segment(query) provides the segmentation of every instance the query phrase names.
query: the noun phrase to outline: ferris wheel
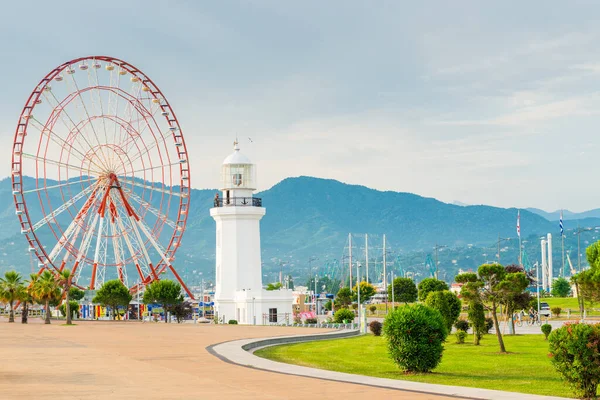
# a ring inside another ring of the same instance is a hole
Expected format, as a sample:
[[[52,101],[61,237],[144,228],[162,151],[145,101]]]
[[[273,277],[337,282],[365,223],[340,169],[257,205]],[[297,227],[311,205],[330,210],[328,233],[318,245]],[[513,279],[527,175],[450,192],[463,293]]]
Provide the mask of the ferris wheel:
[[[38,257],[40,273],[47,269],[56,272],[70,267],[76,286],[96,290],[105,280],[118,278],[134,292],[170,271],[189,295],[193,296],[173,266],[175,254],[185,230],[190,198],[190,174],[187,150],[180,126],[171,106],[155,83],[134,65],[112,57],[94,56],[74,59],[55,68],[42,79],[29,96],[18,121],[12,151],[12,192],[22,233],[29,244],[28,251]]]

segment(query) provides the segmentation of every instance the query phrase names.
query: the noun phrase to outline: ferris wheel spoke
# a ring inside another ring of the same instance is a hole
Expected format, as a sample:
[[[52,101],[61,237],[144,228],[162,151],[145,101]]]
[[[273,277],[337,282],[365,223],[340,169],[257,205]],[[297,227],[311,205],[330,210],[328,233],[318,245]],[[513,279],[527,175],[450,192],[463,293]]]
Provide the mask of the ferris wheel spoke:
[[[84,163],[85,155],[71,144],[67,142],[61,137],[56,132],[49,128],[45,128],[42,123],[33,117],[29,119],[36,124],[32,123],[31,126],[40,132],[40,134],[49,136],[48,138],[58,145],[62,147],[68,147],[77,153],[77,154],[71,153],[75,158]],[[95,163],[94,160],[89,160],[93,163],[98,167],[103,168]],[[77,155],[78,154],[81,156],[81,158]]]
[[[151,186],[127,179],[123,176],[119,176],[119,180],[120,182],[130,184],[138,187],[144,189],[152,190],[163,193],[180,197],[184,196],[183,195],[182,193],[178,193],[171,190],[168,190]]]
[[[90,185],[86,188],[75,195],[69,200],[60,206],[55,210],[51,213],[46,216],[40,221],[33,225],[32,230],[34,232],[54,219],[59,215],[78,201],[84,196],[92,191],[95,187]]]
[[[78,85],[75,79],[74,74],[71,74],[71,80],[75,88],[75,92],[80,102],[86,116],[88,120],[92,120],[91,119],[90,115]],[[102,153],[102,156],[106,165],[110,167],[109,160],[105,153],[104,154],[104,149],[92,122],[89,125],[99,147],[100,153]]]
[[[70,182],[66,182],[62,184],[61,184],[46,186],[39,187],[35,189],[25,190],[21,193],[26,194],[33,193],[43,191],[45,191],[49,189],[54,189],[69,186],[75,184],[91,182],[94,179],[89,179],[87,180],[79,180]]]
[[[96,193],[95,190],[86,201],[80,210],[64,232],[59,240],[50,253],[49,258],[52,263],[63,248],[69,244],[74,245],[75,241],[78,236],[86,216],[94,213],[89,213],[90,208],[93,204]]]
[[[154,275],[152,269],[152,264],[150,259],[145,251],[145,246],[143,242],[139,242],[135,234],[131,219],[125,211],[125,207],[121,206],[116,208],[117,212],[116,221],[122,233],[121,236],[126,243],[128,249],[134,261],[135,267],[143,282],[147,282]],[[112,193],[111,194],[114,203],[117,204],[121,202],[122,198]],[[124,226],[128,223],[128,229]]]
[[[22,153],[23,158],[32,159],[45,164],[45,163],[74,170],[88,174],[91,172],[95,173],[96,175],[100,175],[100,172],[94,169],[87,169],[70,164],[59,161],[53,160],[48,158],[35,155],[27,153]]]
[[[132,163],[136,161],[141,158],[155,148],[161,143],[161,140],[164,144],[164,140],[172,134],[173,133],[169,130],[166,131],[160,135],[160,138],[158,138],[151,142],[144,150],[145,151],[139,151],[137,155],[131,159]],[[133,146],[133,143],[130,148],[130,150]]]
[[[81,146],[81,142],[76,139],[81,138],[85,142],[88,151],[93,151],[94,147],[88,140],[84,132],[81,131],[78,126],[68,112],[67,113],[66,107],[62,106],[54,94],[54,92],[50,92],[55,101],[54,111],[53,112],[60,108],[59,116],[61,121],[69,131],[74,130],[78,133],[74,136],[74,141],[77,141]],[[64,119],[63,116],[64,114],[70,122],[72,126],[71,128]],[[108,169],[108,166],[104,164],[102,159],[100,157],[99,160],[103,165],[103,169]],[[90,119],[88,115],[88,120]]]
[[[149,203],[145,201],[139,196],[133,192],[128,189],[123,189],[127,193],[127,197],[135,201],[158,218],[159,220],[173,228],[177,229],[176,223],[171,220],[165,215],[163,214]]]
[[[145,117],[144,114],[140,114],[144,117],[136,119],[135,121],[138,125],[138,136],[141,137],[148,127],[152,131],[148,122],[148,119],[153,120],[157,112],[161,109],[160,105],[156,105],[156,108],[152,112],[152,105],[148,112],[150,115]],[[120,145],[125,148],[127,152],[131,151],[135,146],[136,142],[135,138],[130,136]],[[141,130],[139,128],[140,122],[144,122],[144,125]],[[167,135],[162,135],[164,139]],[[156,141],[152,142],[156,144]],[[144,109],[147,110],[147,108]]]

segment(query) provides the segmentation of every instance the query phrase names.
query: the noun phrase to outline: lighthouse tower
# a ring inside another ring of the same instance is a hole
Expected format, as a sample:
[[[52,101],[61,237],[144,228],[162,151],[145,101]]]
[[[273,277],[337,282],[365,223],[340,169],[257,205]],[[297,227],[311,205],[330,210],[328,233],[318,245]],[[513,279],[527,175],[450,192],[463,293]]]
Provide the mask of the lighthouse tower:
[[[293,298],[291,290],[284,289],[273,291],[267,291],[262,288],[262,277],[260,235],[260,221],[266,212],[261,199],[253,196],[256,186],[256,168],[247,157],[242,154],[236,140],[233,152],[223,162],[221,172],[221,197],[215,197],[214,206],[209,213],[216,222],[216,274],[215,309],[218,316],[226,322],[233,319],[243,324],[258,324],[281,323],[287,320],[292,321],[292,302]]]

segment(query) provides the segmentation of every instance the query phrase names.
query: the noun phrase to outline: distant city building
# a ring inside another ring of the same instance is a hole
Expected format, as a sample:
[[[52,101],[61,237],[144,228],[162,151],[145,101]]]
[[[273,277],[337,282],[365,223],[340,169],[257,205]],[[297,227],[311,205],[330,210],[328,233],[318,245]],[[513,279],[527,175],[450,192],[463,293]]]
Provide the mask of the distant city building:
[[[256,168],[247,157],[241,154],[237,140],[234,144],[234,152],[223,161],[221,173],[221,195],[216,194],[210,214],[216,222],[216,279],[214,300],[217,317],[225,322],[235,320],[243,324],[275,324],[285,322],[293,322],[292,309],[292,290],[284,289],[268,291],[263,289],[261,261],[260,222],[266,211],[260,198],[253,197],[253,193],[256,189]]]

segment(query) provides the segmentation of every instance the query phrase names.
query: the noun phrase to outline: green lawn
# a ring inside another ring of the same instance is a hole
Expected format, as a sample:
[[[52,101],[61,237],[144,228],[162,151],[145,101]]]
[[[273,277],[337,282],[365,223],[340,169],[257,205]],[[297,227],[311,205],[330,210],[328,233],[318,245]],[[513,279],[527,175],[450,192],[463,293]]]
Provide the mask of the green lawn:
[[[277,361],[349,373],[422,382],[493,389],[533,394],[572,397],[571,391],[562,381],[551,365],[548,356],[548,344],[541,335],[527,335],[505,336],[506,347],[510,354],[499,354],[495,336],[486,335],[478,347],[469,343],[460,345],[454,343],[454,335],[449,336],[441,364],[431,374],[403,375],[388,356],[385,338],[366,335],[360,337],[270,347],[257,351],[256,355]]]

